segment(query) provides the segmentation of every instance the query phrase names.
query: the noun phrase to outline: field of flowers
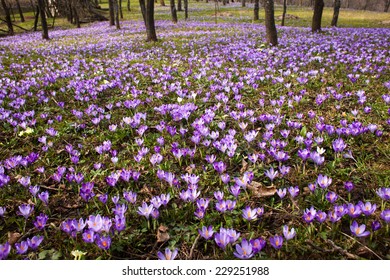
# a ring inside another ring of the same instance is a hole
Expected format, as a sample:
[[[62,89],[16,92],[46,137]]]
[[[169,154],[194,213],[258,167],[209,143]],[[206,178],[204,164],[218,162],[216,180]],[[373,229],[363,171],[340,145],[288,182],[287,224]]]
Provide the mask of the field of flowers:
[[[37,32],[0,39],[0,259],[237,259],[390,259],[390,142],[390,29],[326,29],[320,34],[311,34],[307,28],[279,28],[279,47],[269,47],[265,43],[263,26],[252,24],[182,22],[176,25],[166,21],[157,21],[159,43],[146,44],[142,22],[125,22],[119,32],[102,22],[80,29],[51,31],[51,41],[43,42]]]

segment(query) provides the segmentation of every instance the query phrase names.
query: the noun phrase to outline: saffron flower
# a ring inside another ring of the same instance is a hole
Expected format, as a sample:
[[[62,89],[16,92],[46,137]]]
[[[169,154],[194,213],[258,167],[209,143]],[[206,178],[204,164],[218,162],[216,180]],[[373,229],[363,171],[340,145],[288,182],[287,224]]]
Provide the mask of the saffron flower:
[[[42,192],[38,194],[38,198],[46,205],[48,205],[49,193],[47,191],[43,191],[45,192]]]
[[[288,189],[284,188],[282,189],[278,189],[277,191],[278,197],[279,195],[280,199],[282,199],[286,196],[287,190]]]
[[[229,243],[230,243],[231,239],[231,237],[226,233],[228,232],[219,232],[221,233],[216,233],[214,237],[215,243],[216,241],[217,246],[224,250]]]
[[[376,192],[381,199],[386,200],[384,201],[390,200],[390,188],[379,188]]]
[[[385,209],[387,210],[382,211],[380,215],[380,216],[386,223],[390,223],[390,209]]]
[[[296,233],[294,228],[289,229],[288,225],[284,225],[283,228],[283,234],[286,240],[289,240],[295,237]]]
[[[87,243],[94,243],[96,236],[97,238],[97,234],[95,234],[95,232],[91,229],[87,229],[87,230],[83,232],[82,237],[83,241]]]
[[[19,210],[18,214],[22,216],[26,219],[28,219],[28,218],[32,213],[34,209],[34,205],[24,204],[23,204],[18,207],[19,209]]]
[[[176,248],[172,251],[168,248],[166,248],[164,252],[165,253],[163,253],[159,251],[157,254],[158,258],[161,260],[174,260],[176,257],[178,253],[178,249]]]
[[[304,210],[303,219],[306,223],[310,223],[315,219],[317,211],[315,210],[313,206],[309,209]]]
[[[343,139],[339,138],[335,140],[332,143],[333,150],[337,153],[341,152],[348,146],[344,143]]]
[[[27,241],[23,241],[19,243],[15,243],[15,246],[17,254],[25,254],[27,251],[29,247]]]
[[[257,209],[252,209],[248,206],[246,207],[244,207],[246,208],[242,210],[242,216],[244,219],[249,221],[254,220],[257,218]]]
[[[101,230],[103,226],[103,222],[102,218],[99,214],[95,216],[94,215],[90,215],[87,221],[87,226],[88,224],[89,229],[91,229],[96,232],[102,231]]]
[[[34,223],[34,226],[39,230],[45,229],[44,228],[48,219],[48,216],[46,214],[42,213],[40,213],[40,214],[36,219]]]
[[[370,232],[365,230],[367,225],[363,224],[359,226],[357,222],[355,221],[353,221],[352,225],[350,227],[351,233],[357,237],[365,237],[369,235],[370,233]]]
[[[236,251],[233,253],[237,258],[242,259],[250,259],[254,254],[251,243],[249,242],[245,239],[243,239],[241,243],[242,244],[236,244],[235,249],[236,247]]]
[[[338,196],[335,192],[330,191],[326,194],[326,198],[330,203],[334,204],[333,203],[337,200]]]
[[[348,181],[344,183],[344,185],[345,189],[349,192],[354,188],[354,184],[352,182]]]
[[[137,213],[142,216],[144,216],[148,219],[151,214],[153,210],[153,205],[151,204],[148,206],[146,202],[144,202],[143,201],[142,206],[138,207],[138,209]]]
[[[332,179],[329,177],[328,177],[325,175],[320,174],[317,179],[317,183],[320,187],[324,189],[328,187],[329,187],[332,182]]]
[[[278,250],[282,247],[283,243],[283,237],[276,235],[269,238],[271,246]]]
[[[211,239],[214,233],[213,228],[211,225],[207,227],[205,226],[203,226],[202,229],[198,229],[198,233],[204,238],[207,240]]]
[[[0,244],[0,260],[3,260],[7,258],[9,254],[11,249],[11,245],[7,242],[4,244]]]
[[[30,239],[28,237],[27,242],[28,246],[33,250],[36,250],[42,241],[43,241],[44,237],[42,236],[35,236]]]
[[[374,220],[371,225],[372,230],[373,232],[379,230],[382,226],[380,222],[376,220]]]
[[[377,205],[375,204],[371,204],[371,202],[368,202],[364,203],[360,201],[359,201],[358,205],[363,213],[364,215],[368,216],[372,215],[375,211],[377,207]]]
[[[294,197],[298,196],[299,192],[299,187],[297,186],[294,187],[292,186],[288,188],[288,191],[293,199]]]
[[[266,245],[266,241],[260,237],[260,238],[250,240],[250,242],[252,246],[253,253],[255,254],[261,251]]]
[[[95,238],[95,243],[96,243],[98,247],[104,250],[108,250],[109,249],[111,244],[111,240],[110,236],[97,236],[96,240]]]

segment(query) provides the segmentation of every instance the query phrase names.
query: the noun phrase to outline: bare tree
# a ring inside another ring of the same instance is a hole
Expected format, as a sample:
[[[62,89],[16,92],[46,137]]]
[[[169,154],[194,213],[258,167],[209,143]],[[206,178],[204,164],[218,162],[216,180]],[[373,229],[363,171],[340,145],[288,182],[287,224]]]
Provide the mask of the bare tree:
[[[21,6],[19,0],[16,0],[16,4],[19,12],[21,22],[25,22],[25,20]]]
[[[254,21],[259,20],[259,16],[260,4],[259,5],[260,0],[255,0],[254,7]]]
[[[184,6],[185,20],[189,19],[188,18],[188,0],[184,0]]]
[[[114,26],[115,24],[115,16],[114,5],[114,1],[117,1],[115,0],[108,0],[109,8],[109,18],[110,26]]]
[[[182,0],[178,0],[178,5],[177,3],[178,8],[177,6],[177,11],[183,11],[182,6]]]
[[[127,0],[127,10],[130,11],[131,11],[130,0]]]
[[[246,0],[241,0],[241,3],[242,7],[246,7]]]
[[[341,0],[334,0],[334,11],[332,20],[331,25],[332,26],[336,27],[337,25],[339,15],[339,11],[341,6]]]
[[[8,6],[5,1],[6,0],[1,0],[1,4],[5,14],[5,21],[7,25],[8,31],[8,35],[14,35],[14,32],[12,22],[10,11],[9,7]]]
[[[267,42],[272,45],[276,46],[278,43],[276,25],[275,27],[274,8],[274,0],[264,0],[265,19],[266,33]]]
[[[321,31],[321,24],[323,11],[324,5],[324,1],[322,0],[315,0],[314,5],[314,11],[312,21],[312,32],[316,32]]]
[[[115,19],[115,23],[116,29],[120,29],[120,18],[119,20],[120,13],[118,4],[118,0],[113,0],[113,7]]]
[[[283,8],[282,19],[281,26],[284,26],[285,24],[285,19],[287,8],[287,0],[284,0],[283,3]]]
[[[38,4],[41,21],[42,31],[42,38],[46,40],[50,39],[49,38],[48,31],[48,27],[46,17],[45,8],[45,4],[44,0],[37,0]]]
[[[172,20],[174,23],[177,23],[178,19],[177,17],[177,13],[175,4],[175,0],[170,0],[170,8],[171,12]]]
[[[147,36],[147,40],[145,41],[151,41],[155,42],[158,40],[157,38],[155,26],[154,15],[154,0],[139,0],[140,5],[146,29]]]
[[[390,7],[390,0],[387,0],[385,4],[384,12],[388,12]]]

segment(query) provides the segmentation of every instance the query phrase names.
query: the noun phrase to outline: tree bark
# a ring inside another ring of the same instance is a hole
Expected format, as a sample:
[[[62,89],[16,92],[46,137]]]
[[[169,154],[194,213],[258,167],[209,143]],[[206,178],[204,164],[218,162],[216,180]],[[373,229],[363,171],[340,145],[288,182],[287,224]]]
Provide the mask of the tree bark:
[[[147,39],[145,40],[148,42],[150,41],[155,42],[157,41],[157,37],[156,33],[154,17],[154,0],[139,0],[141,9],[142,12],[143,10],[143,15],[146,28]]]
[[[74,22],[76,24],[77,28],[81,28],[80,20],[79,15],[77,10],[76,1],[78,0],[73,0],[72,3],[72,8],[73,12]]]
[[[324,5],[324,1],[322,0],[315,0],[314,5],[314,11],[312,21],[312,32],[316,32],[321,31],[321,24],[323,11]]]
[[[285,19],[287,8],[287,0],[284,0],[283,3],[283,10],[282,19],[281,26],[285,26]]]
[[[11,16],[9,8],[6,3],[5,0],[1,0],[1,4],[3,9],[5,13],[5,18],[8,30],[8,35],[12,36],[14,33],[12,22]]]
[[[338,18],[339,16],[339,12],[341,5],[341,0],[334,0],[334,11],[332,20],[331,25],[331,26],[336,27],[337,27]]]
[[[113,4],[115,19],[115,23],[116,29],[120,29],[120,13],[118,4],[118,0],[113,0]]]
[[[45,11],[45,5],[44,0],[38,0],[38,4],[41,21],[42,31],[42,39],[47,40],[49,39],[48,28]]]
[[[384,12],[388,12],[390,7],[390,0],[387,0],[386,4],[385,5]]]
[[[119,0],[119,10],[120,18],[123,19],[124,18],[123,13],[122,4],[122,0]]]
[[[160,5],[162,6],[166,6],[165,3],[165,1],[164,0],[160,0]]]
[[[127,10],[130,11],[131,11],[130,0],[127,0]]]
[[[20,5],[20,4],[19,0],[16,0],[16,4],[19,12],[20,17],[20,21],[23,22],[25,22],[25,20],[22,9]]]
[[[178,0],[178,4],[177,7],[178,5],[177,11],[183,11],[182,6],[182,0]]]
[[[259,4],[260,0],[255,0],[254,7],[254,21],[260,20],[259,19],[259,13],[260,7],[259,7],[260,5]]]
[[[113,1],[117,1],[115,0],[108,0],[109,8],[109,18],[110,26],[114,26],[115,24],[115,18],[114,5]]]
[[[265,19],[266,33],[267,42],[275,47],[278,43],[277,34],[276,25],[275,27],[274,8],[274,0],[264,0]]]
[[[185,19],[186,21],[188,18],[188,0],[184,0],[184,5]]]
[[[170,0],[170,8],[171,12],[172,20],[174,23],[177,23],[178,19],[177,17],[177,13],[175,4],[175,0]]]
[[[40,11],[38,6],[36,6],[36,11],[35,15],[34,24],[33,30],[36,31],[37,31],[37,28],[39,19],[39,15]]]
[[[241,0],[242,7],[246,7],[246,0]]]

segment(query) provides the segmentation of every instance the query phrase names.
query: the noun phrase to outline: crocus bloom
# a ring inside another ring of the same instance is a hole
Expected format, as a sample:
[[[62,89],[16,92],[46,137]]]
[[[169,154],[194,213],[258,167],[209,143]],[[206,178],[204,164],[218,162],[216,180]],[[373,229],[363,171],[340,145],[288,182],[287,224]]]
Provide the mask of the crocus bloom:
[[[102,217],[99,214],[95,216],[94,215],[90,215],[87,221],[87,224],[89,228],[96,232],[98,232],[102,229],[103,223]]]
[[[356,221],[353,221],[352,225],[350,227],[351,233],[356,236],[359,237],[364,237],[369,235],[370,233],[369,231],[365,231],[366,227],[366,225],[362,224],[360,227]]]
[[[279,249],[282,247],[283,243],[283,237],[276,235],[271,237],[270,238],[270,242],[271,246],[278,250]]]
[[[251,246],[252,244],[252,249],[255,254],[262,250],[265,246],[266,245],[266,241],[265,240],[261,238],[256,238],[258,239],[254,239],[250,240]]]
[[[6,259],[9,254],[11,249],[11,245],[7,242],[4,244],[0,244],[0,260],[2,260]]]
[[[36,250],[42,241],[43,241],[44,237],[42,236],[34,236],[34,237],[30,239],[28,237],[27,241],[28,245],[32,250]]]
[[[388,200],[390,200],[390,188],[379,188],[376,192],[380,198],[387,201]]]
[[[315,210],[313,206],[309,209],[307,209],[304,211],[303,218],[305,222],[310,223],[315,219],[317,211]]]
[[[345,189],[349,192],[354,188],[354,184],[352,182],[348,181],[344,183],[344,185]]]
[[[97,233],[96,235],[95,232],[91,229],[87,229],[87,230],[83,232],[82,237],[83,241],[87,243],[92,243],[94,242],[96,237],[97,237]]]
[[[254,254],[253,252],[251,243],[249,242],[245,239],[243,239],[241,243],[242,244],[236,244],[235,249],[236,247],[236,251],[233,254],[238,258],[243,259],[247,259],[251,258]]]
[[[362,212],[367,216],[372,215],[375,211],[377,206],[375,205],[377,204],[371,204],[371,202],[362,203],[360,200],[358,204]]]
[[[136,203],[137,193],[130,191],[128,192],[124,191],[123,193],[123,197],[130,203],[134,204]]]
[[[372,230],[375,231],[379,230],[382,226],[380,222],[376,220],[374,220],[371,225]]]
[[[38,198],[46,205],[48,205],[49,193],[47,191],[43,191],[45,192],[42,192],[38,194]]]
[[[86,225],[86,224],[83,219],[84,218],[81,218],[77,221],[76,219],[72,220],[72,228],[78,232],[81,232],[84,228]]]
[[[27,241],[23,241],[19,243],[15,243],[15,247],[17,252],[17,254],[22,254],[26,253],[28,249],[28,245]]]
[[[34,209],[34,205],[24,204],[23,204],[19,206],[19,210],[18,214],[22,216],[26,219],[31,215]]]
[[[102,250],[107,250],[109,249],[111,244],[111,240],[110,236],[97,236],[97,239],[96,237],[95,241],[99,248],[104,249]]]
[[[278,188],[277,193],[281,200],[282,199],[285,197],[285,196],[287,192],[287,189],[285,188],[281,189],[279,189]]]
[[[214,239],[217,245],[224,250],[229,243],[230,243],[231,237],[225,232],[219,232],[221,233],[216,233]]]
[[[320,187],[324,189],[328,187],[332,183],[332,179],[329,177],[328,177],[325,175],[320,174],[317,179],[317,183]]]
[[[326,194],[326,198],[330,203],[334,204],[333,203],[337,200],[338,196],[335,192],[330,191]]]
[[[324,212],[319,210],[318,212],[317,210],[316,217],[315,216],[316,220],[320,223],[323,223],[326,219],[327,218],[327,214]]]
[[[48,216],[46,214],[42,213],[40,213],[40,214],[36,219],[34,223],[34,226],[39,230],[45,229],[44,228],[48,219]]]
[[[203,226],[202,229],[198,229],[199,234],[204,238],[207,240],[211,239],[214,233],[213,228],[211,225],[207,227],[205,226]]]
[[[249,221],[254,220],[257,218],[257,213],[256,209],[252,209],[248,206],[246,207],[244,207],[246,208],[242,210],[242,217],[245,219]]]
[[[148,219],[153,210],[153,208],[154,208],[152,204],[149,205],[149,207],[145,201],[144,203],[143,201],[142,206],[138,207],[138,209],[137,213],[142,216],[144,216]]]
[[[390,209],[385,209],[387,210],[382,211],[380,215],[380,216],[386,223],[390,223]]]
[[[4,207],[0,207],[0,217],[3,217],[6,211],[6,208]]]
[[[176,257],[178,253],[178,249],[176,248],[172,251],[168,248],[166,248],[164,253],[163,253],[159,251],[157,254],[158,258],[161,260],[174,260]]]
[[[296,233],[294,228],[290,228],[292,229],[290,231],[288,225],[284,225],[283,228],[283,234],[286,240],[289,240],[295,237]]]
[[[336,153],[341,152],[348,146],[344,143],[343,139],[340,138],[335,140],[332,142],[332,144],[333,149]]]
[[[296,197],[299,193],[299,187],[297,186],[294,187],[292,186],[288,188],[288,190],[292,198]]]
[[[355,205],[351,203],[349,203],[348,206],[348,215],[353,218],[356,218],[360,216],[362,212],[360,207],[359,205]]]

